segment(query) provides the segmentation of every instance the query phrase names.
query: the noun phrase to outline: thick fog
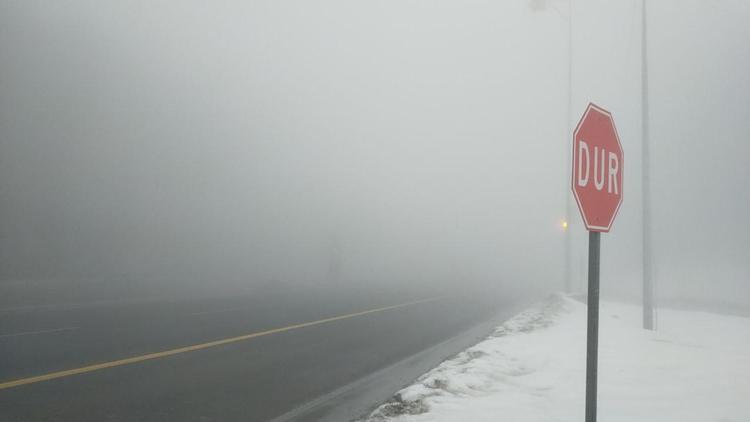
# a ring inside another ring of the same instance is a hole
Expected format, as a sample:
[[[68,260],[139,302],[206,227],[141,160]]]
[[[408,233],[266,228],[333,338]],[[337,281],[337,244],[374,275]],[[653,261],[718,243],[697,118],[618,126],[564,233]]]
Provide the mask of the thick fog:
[[[573,236],[573,282],[578,291],[585,285],[586,236],[569,190],[570,131],[590,101],[612,111],[625,153],[624,203],[611,233],[602,238],[602,287],[604,293],[639,299],[641,276],[641,2],[575,1],[571,12],[563,1],[398,1],[374,2],[328,1],[172,2],[33,1],[0,1],[0,245],[2,280],[90,280],[103,283],[165,283],[171,285],[313,285],[437,290],[473,285],[499,292],[510,287],[545,292],[563,289],[564,235]],[[649,8],[649,65],[654,263],[658,299],[746,303],[750,295],[750,202],[748,158],[750,154],[750,25],[750,6],[743,1],[655,2]],[[568,57],[572,58],[572,112],[568,116]],[[567,233],[560,228],[568,206],[572,212]],[[568,24],[573,19],[572,52],[568,51]]]

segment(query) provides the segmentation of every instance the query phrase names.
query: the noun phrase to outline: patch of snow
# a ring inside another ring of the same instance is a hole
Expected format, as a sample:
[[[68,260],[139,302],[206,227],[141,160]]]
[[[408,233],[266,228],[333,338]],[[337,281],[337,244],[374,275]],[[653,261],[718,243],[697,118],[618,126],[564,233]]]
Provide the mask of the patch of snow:
[[[586,330],[586,305],[558,293],[506,322],[485,340],[441,364],[401,391],[366,418],[366,422],[531,421],[582,421],[584,416]],[[728,422],[750,421],[750,318],[700,312],[660,309],[660,328],[655,332],[641,329],[641,307],[605,301],[600,306],[599,380],[599,419],[605,421],[705,421]]]

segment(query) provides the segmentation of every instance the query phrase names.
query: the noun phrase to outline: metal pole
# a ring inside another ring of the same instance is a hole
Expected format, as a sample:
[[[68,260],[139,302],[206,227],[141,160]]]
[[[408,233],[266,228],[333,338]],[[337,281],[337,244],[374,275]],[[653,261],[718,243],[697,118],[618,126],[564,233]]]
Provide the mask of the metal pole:
[[[651,245],[650,185],[649,127],[648,79],[647,30],[646,0],[643,0],[642,7],[642,91],[642,221],[642,235],[643,287],[643,329],[654,330],[653,289],[651,263],[652,252]]]
[[[567,154],[566,154],[565,175],[563,179],[566,183],[564,191],[565,195],[565,220],[568,226],[564,233],[565,238],[564,253],[564,284],[565,292],[572,293],[571,272],[572,250],[572,231],[570,230],[571,218],[571,196],[567,185],[571,172],[568,166],[572,164],[571,150],[566,148]],[[572,52],[572,37],[573,29],[572,0],[568,0],[569,9],[568,14],[568,73],[567,108],[566,113],[567,127],[565,137],[566,145],[572,134],[571,120],[572,108],[572,71],[573,67]]]
[[[599,280],[600,258],[600,232],[590,231],[589,236],[588,292],[587,303],[588,318],[587,319],[587,348],[586,371],[586,389],[585,422],[596,422],[597,394],[598,339],[599,305]]]

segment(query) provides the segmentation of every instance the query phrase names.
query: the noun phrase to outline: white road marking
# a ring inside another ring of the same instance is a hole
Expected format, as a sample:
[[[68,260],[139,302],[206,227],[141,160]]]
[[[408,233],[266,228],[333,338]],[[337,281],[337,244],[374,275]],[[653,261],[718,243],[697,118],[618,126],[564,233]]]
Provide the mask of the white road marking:
[[[65,327],[53,329],[32,331],[16,333],[4,334],[0,334],[0,338],[6,338],[22,336],[52,333],[77,330],[81,327],[73,326],[75,327]]]

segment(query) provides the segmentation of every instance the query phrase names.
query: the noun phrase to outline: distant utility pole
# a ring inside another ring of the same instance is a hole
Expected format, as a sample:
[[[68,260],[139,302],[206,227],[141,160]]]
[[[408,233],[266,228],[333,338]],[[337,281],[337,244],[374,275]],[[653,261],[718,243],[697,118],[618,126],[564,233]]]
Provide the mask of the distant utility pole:
[[[565,292],[572,293],[571,272],[572,250],[572,234],[569,229],[571,221],[571,195],[567,183],[567,178],[563,178],[566,182],[564,192],[565,196],[564,249],[564,284]],[[573,30],[572,13],[572,0],[568,0],[568,47],[567,51],[568,63],[567,104],[566,116],[567,124],[566,133],[564,138],[566,147],[567,146],[572,133],[571,118],[572,120],[572,72],[573,68],[572,51],[573,40],[572,39]],[[566,148],[567,152],[564,168],[566,176],[571,173],[568,167],[572,162],[571,150]]]
[[[642,221],[642,232],[643,290],[643,329],[654,330],[654,305],[653,301],[654,291],[652,281],[652,269],[651,232],[650,173],[649,140],[649,114],[648,89],[647,18],[646,0],[642,1],[642,64],[641,68],[642,74],[641,78],[642,84]]]
[[[566,147],[572,136],[572,82],[573,78],[572,74],[573,66],[572,52],[573,38],[573,23],[572,19],[573,15],[572,0],[568,0],[568,13],[567,17],[568,23],[567,57],[567,107],[565,115],[567,121],[563,138],[566,152],[563,156],[565,157],[564,170],[566,176],[562,179],[566,182],[562,191],[564,195],[564,217],[562,223],[562,229],[564,238],[563,253],[564,268],[563,269],[563,285],[564,291],[568,293],[572,292],[573,288],[571,280],[572,242],[571,226],[572,202],[569,182],[568,177],[572,160],[572,151]],[[529,7],[534,11],[539,11],[544,9],[546,5],[546,0],[529,0]],[[561,12],[554,4],[551,4],[552,9],[564,20],[565,16]]]

